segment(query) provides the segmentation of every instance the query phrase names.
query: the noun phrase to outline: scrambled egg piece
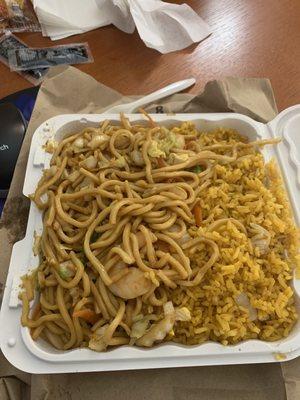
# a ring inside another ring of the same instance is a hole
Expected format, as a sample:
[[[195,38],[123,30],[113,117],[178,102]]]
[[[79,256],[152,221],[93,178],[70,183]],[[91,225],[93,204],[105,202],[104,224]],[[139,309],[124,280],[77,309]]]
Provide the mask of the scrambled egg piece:
[[[169,154],[171,149],[174,148],[183,148],[184,146],[184,138],[171,132],[168,132],[165,138],[160,140],[158,138],[157,140],[153,139],[150,144],[148,151],[149,156],[154,157],[161,157],[166,158]]]
[[[152,157],[161,157],[166,158],[166,154],[165,153],[161,148],[161,147],[157,141],[156,140],[152,140],[148,149],[148,155]]]

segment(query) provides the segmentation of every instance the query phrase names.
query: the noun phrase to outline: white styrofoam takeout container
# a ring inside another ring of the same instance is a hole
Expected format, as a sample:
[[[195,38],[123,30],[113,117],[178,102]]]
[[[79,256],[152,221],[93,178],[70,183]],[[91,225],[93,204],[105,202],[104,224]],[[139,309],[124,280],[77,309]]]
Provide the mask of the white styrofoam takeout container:
[[[32,373],[57,373],[99,371],[134,369],[213,365],[274,362],[278,360],[277,354],[282,354],[288,361],[300,355],[300,322],[297,323],[288,338],[275,342],[267,342],[256,340],[250,340],[231,346],[226,346],[211,342],[189,347],[170,343],[162,344],[150,349],[125,346],[101,353],[94,352],[88,349],[78,349],[61,352],[40,341],[34,342],[31,338],[28,329],[20,326],[21,307],[18,298],[20,276],[38,265],[38,259],[32,253],[34,231],[41,233],[42,225],[41,214],[32,202],[30,209],[26,234],[25,238],[14,245],[4,294],[0,318],[0,345],[5,356],[16,368]],[[300,227],[300,104],[284,111],[268,124],[259,123],[243,115],[226,113],[220,114],[188,114],[166,115],[162,114],[152,115],[153,119],[163,125],[173,124],[177,122],[191,120],[202,130],[208,130],[218,127],[234,128],[251,140],[268,139],[275,137],[282,137],[282,142],[276,146],[267,146],[262,150],[266,161],[275,156],[279,163],[290,199],[296,223]],[[62,115],[49,119],[40,126],[33,135],[28,162],[23,190],[25,196],[33,193],[44,168],[49,165],[50,155],[45,153],[42,147],[49,138],[59,139],[66,135],[89,126],[93,126],[106,119],[118,121],[119,115],[75,115]],[[300,314],[300,280],[294,279],[293,284],[295,289],[297,306]],[[128,115],[129,121],[139,121],[144,118],[139,115]]]

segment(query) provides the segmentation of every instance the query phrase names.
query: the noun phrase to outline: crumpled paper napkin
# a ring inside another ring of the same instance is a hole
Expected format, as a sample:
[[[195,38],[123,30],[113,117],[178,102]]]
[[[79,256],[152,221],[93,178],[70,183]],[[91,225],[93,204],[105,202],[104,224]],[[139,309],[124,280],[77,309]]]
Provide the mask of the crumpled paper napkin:
[[[37,15],[42,26],[43,35],[48,36],[53,40],[61,39],[72,35],[81,33],[111,24],[115,25],[119,29],[127,33],[133,33],[136,28],[147,47],[153,48],[163,54],[185,48],[193,43],[199,42],[211,34],[210,28],[192,8],[185,4],[171,4],[161,0],[84,0],[37,0],[32,0]]]

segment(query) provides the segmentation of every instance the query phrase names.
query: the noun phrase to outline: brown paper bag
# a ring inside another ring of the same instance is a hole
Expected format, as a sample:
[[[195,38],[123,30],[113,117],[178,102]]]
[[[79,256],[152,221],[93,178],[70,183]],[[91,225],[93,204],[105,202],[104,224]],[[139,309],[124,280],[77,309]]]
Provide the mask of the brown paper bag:
[[[25,400],[46,400],[70,399],[74,400],[119,399],[121,394],[123,400],[145,399],[200,400],[266,400],[284,400],[288,394],[288,400],[300,399],[300,359],[282,364],[283,374],[279,363],[268,364],[206,367],[96,373],[48,375],[31,375],[23,373],[12,367],[1,355],[0,360],[0,399]],[[134,97],[125,97],[113,90],[101,84],[89,76],[72,67],[57,67],[52,69],[41,87],[16,167],[11,187],[0,224],[0,258],[2,267],[0,271],[0,296],[5,283],[12,245],[24,236],[29,206],[29,201],[21,193],[32,134],[39,125],[47,119],[56,115],[66,113],[98,113],[112,105],[131,101]],[[267,122],[276,116],[277,110],[270,81],[263,79],[238,78],[227,78],[221,81],[212,81],[207,84],[203,92],[196,96],[189,94],[177,94],[145,108],[150,112],[184,113],[203,112],[235,112],[242,113],[262,122]]]

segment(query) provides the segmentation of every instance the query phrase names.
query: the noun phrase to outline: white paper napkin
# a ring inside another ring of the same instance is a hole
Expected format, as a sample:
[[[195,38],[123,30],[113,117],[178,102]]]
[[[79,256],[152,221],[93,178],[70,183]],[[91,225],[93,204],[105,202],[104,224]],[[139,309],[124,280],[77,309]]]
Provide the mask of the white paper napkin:
[[[113,24],[124,32],[131,33],[137,29],[141,38],[148,47],[155,49],[162,53],[166,53],[182,49],[193,43],[203,40],[211,33],[209,26],[186,4],[178,5],[165,2],[161,0],[42,0],[32,0],[36,12],[42,27],[43,34],[54,40],[81,33],[107,25]]]
[[[65,37],[85,32],[109,24],[110,22],[98,7],[95,0],[33,0],[33,4],[34,8],[42,27],[43,34],[46,36],[50,36],[53,41]]]

